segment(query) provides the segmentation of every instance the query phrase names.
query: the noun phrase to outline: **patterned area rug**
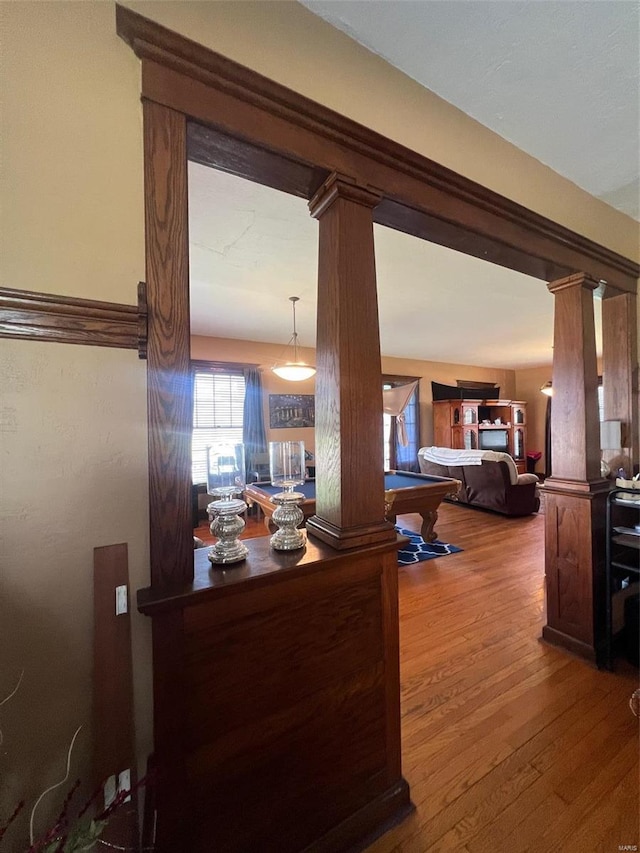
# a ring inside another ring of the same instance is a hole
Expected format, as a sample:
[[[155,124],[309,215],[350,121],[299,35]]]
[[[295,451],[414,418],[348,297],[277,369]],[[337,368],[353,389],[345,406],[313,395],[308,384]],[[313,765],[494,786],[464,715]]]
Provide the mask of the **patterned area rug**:
[[[398,565],[407,566],[423,561],[462,551],[459,547],[436,540],[432,543],[426,543],[422,536],[406,529],[396,526],[396,530],[402,535],[407,537],[411,540],[405,547],[398,552]]]

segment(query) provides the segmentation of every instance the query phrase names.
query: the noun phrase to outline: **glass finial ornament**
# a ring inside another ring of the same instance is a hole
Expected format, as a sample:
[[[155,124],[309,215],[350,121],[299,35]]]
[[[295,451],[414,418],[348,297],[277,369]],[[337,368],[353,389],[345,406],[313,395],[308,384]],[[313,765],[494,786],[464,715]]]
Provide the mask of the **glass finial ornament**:
[[[272,485],[281,487],[282,491],[274,495],[270,500],[277,505],[271,520],[279,528],[271,537],[270,542],[272,549],[284,551],[294,550],[305,545],[306,533],[298,528],[304,517],[299,505],[305,500],[304,494],[295,491],[295,486],[303,484],[305,479],[305,454],[303,441],[269,442],[270,477]]]
[[[207,447],[207,493],[217,498],[206,507],[211,520],[210,532],[219,539],[208,552],[208,558],[212,564],[228,564],[238,562],[246,558],[248,550],[238,538],[246,526],[241,514],[246,510],[246,502],[239,498],[234,498],[234,494],[242,494],[245,487],[245,461],[244,444],[220,444]]]

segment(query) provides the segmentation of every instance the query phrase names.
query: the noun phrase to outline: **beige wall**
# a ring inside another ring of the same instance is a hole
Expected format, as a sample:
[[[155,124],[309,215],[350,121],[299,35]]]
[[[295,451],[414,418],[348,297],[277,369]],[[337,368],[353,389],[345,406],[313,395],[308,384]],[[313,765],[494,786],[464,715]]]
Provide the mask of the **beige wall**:
[[[0,815],[20,796],[28,797],[59,779],[68,740],[79,722],[85,724],[71,774],[85,776],[91,743],[88,709],[92,638],[91,554],[94,546],[127,540],[131,551],[134,586],[146,583],[147,536],[144,368],[133,353],[41,343],[0,341],[0,357],[10,379],[3,382],[2,583],[0,622],[16,629],[2,648],[0,696],[12,689],[16,673],[25,667],[25,680],[17,696],[2,708],[4,741],[9,769],[0,766]],[[138,59],[115,34],[115,7],[111,2],[3,3],[1,93],[3,107],[0,251],[4,286],[134,304],[137,281],[144,278],[142,137]],[[587,195],[373,57],[296,4],[261,2],[136,3],[136,9],[358,120],[616,250],[637,258],[636,224]],[[148,752],[150,730],[148,624],[135,616],[137,722],[140,753]],[[413,362],[389,359],[383,369],[418,374]],[[42,807],[43,818],[56,812],[59,800],[54,793]],[[441,365],[435,379],[451,380],[458,372]]]
[[[2,376],[2,486],[0,490],[0,699],[7,696],[24,673],[18,693],[2,707],[0,725],[4,740],[0,754],[0,823],[23,798],[31,805],[45,788],[64,777],[66,749],[77,726],[83,726],[74,752],[69,785],[64,787],[62,799],[77,777],[91,785],[91,701],[93,629],[93,548],[127,541],[132,591],[148,583],[148,513],[145,367],[134,352],[27,341],[0,341],[0,372]],[[149,625],[134,609],[132,614],[135,692],[139,753],[147,755],[151,747],[151,702]],[[61,806],[61,798],[52,793],[37,813],[44,820]],[[26,819],[5,840],[7,850],[25,850],[16,837],[25,827]]]

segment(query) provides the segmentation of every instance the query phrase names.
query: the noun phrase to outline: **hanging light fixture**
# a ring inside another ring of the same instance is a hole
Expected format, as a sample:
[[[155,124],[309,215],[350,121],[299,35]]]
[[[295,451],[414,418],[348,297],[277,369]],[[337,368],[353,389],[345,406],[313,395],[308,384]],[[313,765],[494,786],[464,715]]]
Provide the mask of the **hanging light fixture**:
[[[296,322],[295,303],[299,301],[299,297],[294,296],[288,298],[292,302],[293,316],[293,334],[287,345],[288,346],[293,345],[293,361],[289,361],[283,364],[276,364],[271,368],[272,372],[281,378],[290,381],[299,381],[310,378],[316,373],[316,368],[298,360],[298,354],[297,350],[298,342],[298,337],[296,329]]]
[[[544,394],[549,397],[553,397],[553,389],[552,382],[553,381],[549,380],[541,386],[540,391]]]

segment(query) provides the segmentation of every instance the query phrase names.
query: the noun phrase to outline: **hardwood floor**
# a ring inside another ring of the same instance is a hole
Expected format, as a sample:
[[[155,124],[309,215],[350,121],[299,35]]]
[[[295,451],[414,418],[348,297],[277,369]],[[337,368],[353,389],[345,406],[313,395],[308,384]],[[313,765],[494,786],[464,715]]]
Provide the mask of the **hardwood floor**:
[[[439,538],[462,547],[464,551],[399,570],[403,769],[416,809],[407,819],[369,846],[366,853],[422,853],[442,851],[465,853],[594,853],[637,849],[640,844],[638,808],[638,721],[627,704],[638,683],[638,671],[619,658],[614,673],[603,672],[539,640],[544,619],[544,517],[511,519],[463,507],[443,505],[437,527]],[[398,522],[416,532],[420,527],[420,516],[405,515]],[[261,521],[250,524],[247,535],[264,534]]]

